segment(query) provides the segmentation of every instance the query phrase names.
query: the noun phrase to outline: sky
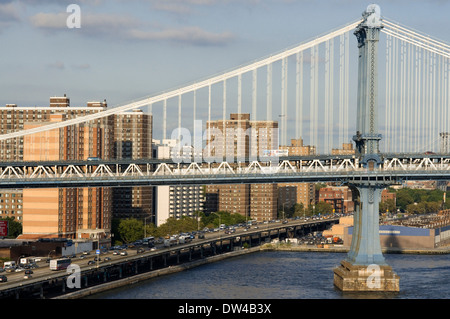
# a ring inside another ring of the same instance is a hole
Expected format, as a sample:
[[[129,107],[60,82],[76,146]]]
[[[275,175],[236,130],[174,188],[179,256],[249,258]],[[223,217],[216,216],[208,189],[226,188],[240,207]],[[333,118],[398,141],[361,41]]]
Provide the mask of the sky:
[[[69,95],[72,106],[83,106],[89,101],[106,99],[108,104],[117,105],[213,75],[308,40],[360,18],[362,13],[370,2],[349,0],[119,0],[0,0],[0,105],[15,103],[21,106],[46,106],[50,96]],[[450,42],[449,22],[450,0],[390,0],[376,2],[381,8],[382,15],[441,40]],[[80,28],[67,28],[67,19],[74,11],[67,11],[69,4],[78,4],[80,11]]]

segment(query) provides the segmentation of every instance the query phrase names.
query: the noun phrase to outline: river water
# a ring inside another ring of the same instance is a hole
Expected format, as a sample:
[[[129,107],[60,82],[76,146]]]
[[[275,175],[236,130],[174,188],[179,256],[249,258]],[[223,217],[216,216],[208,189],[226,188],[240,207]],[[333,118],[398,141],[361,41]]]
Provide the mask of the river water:
[[[333,284],[333,270],[347,255],[342,253],[302,252],[272,252],[259,252],[197,267],[182,272],[144,281],[138,284],[96,295],[91,297],[95,299],[251,299],[356,299],[360,298],[399,299],[450,299],[450,255],[428,255],[384,254],[386,261],[400,277],[400,293],[366,293],[362,294],[348,293],[343,293],[335,288]]]

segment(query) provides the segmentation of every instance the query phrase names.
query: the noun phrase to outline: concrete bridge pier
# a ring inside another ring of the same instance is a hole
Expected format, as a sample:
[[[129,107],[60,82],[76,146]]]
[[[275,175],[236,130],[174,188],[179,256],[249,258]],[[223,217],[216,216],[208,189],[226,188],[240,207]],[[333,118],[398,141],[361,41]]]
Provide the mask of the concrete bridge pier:
[[[379,231],[379,203],[381,199],[381,191],[387,186],[380,184],[368,184],[353,185],[351,188],[358,197],[356,209],[356,213],[354,216],[354,225],[351,245],[346,259],[342,261],[340,266],[334,269],[334,285],[342,291],[353,292],[370,291],[399,292],[399,278],[385,260],[381,250]]]

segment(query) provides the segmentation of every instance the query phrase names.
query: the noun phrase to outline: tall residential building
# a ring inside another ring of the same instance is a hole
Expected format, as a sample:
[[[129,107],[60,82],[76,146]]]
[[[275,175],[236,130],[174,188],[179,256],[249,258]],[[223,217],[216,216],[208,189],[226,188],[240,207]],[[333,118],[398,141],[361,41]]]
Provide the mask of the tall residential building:
[[[349,187],[345,186],[340,187],[336,186],[330,186],[319,189],[319,197],[318,202],[323,202],[330,203],[336,213],[353,213],[355,208],[353,199],[352,192]]]
[[[136,110],[129,112],[125,112],[114,115],[114,158],[119,159],[141,159],[152,158],[152,115],[146,114],[141,110]],[[145,187],[138,186],[134,187],[123,187],[113,188],[114,199],[113,202],[113,214],[114,218],[134,218],[142,220],[146,218],[146,222],[155,222],[153,211],[153,186],[147,186]]]
[[[8,190],[0,190],[1,200],[0,216],[11,216],[22,222],[23,230],[22,238],[58,237],[75,238],[88,238],[97,237],[100,231],[103,237],[109,236],[111,225],[111,210],[112,192],[110,188],[67,188],[63,189],[29,189],[12,191]],[[85,123],[33,134],[1,142],[0,158],[5,161],[20,160],[28,161],[51,160],[61,161],[68,160],[84,160],[90,157],[112,158],[113,126],[112,117],[106,117]],[[87,107],[70,107],[70,100],[66,95],[62,97],[50,97],[50,107],[19,107],[12,103],[0,109],[1,121],[0,132],[3,134],[66,120],[81,116],[103,111],[107,107],[106,102],[89,102]]]
[[[269,150],[278,149],[278,123],[275,121],[250,121],[250,114],[244,113],[242,114],[232,113],[229,120],[207,121],[207,130],[211,131],[212,135],[206,145],[213,145],[210,155],[215,158],[217,162],[225,160],[233,165],[239,165],[239,163],[247,161],[251,158],[259,158],[265,151]],[[210,185],[206,186],[206,198],[210,201],[205,205],[209,212],[220,211],[227,211],[230,213],[237,213],[260,221],[276,219],[277,215],[277,184],[231,184],[229,185]]]
[[[292,207],[295,203],[302,203],[305,209],[309,207],[314,201],[314,183],[280,183],[278,186],[278,208],[280,211],[285,210]],[[313,146],[307,146],[303,145],[303,141],[300,137],[299,139],[291,139],[291,145],[285,146],[280,146],[280,150],[286,150],[289,156],[301,156],[314,155],[317,149]]]
[[[167,221],[167,219],[172,217],[178,219],[184,216],[196,217],[197,212],[204,210],[205,186],[199,185],[186,185],[182,186],[159,186],[155,187],[155,222],[156,226],[159,226]],[[177,142],[176,140],[164,140],[161,142],[157,140],[154,140],[153,148],[157,159],[167,159],[173,156],[172,149],[176,146]],[[185,148],[183,152],[189,156],[189,152],[193,151]]]

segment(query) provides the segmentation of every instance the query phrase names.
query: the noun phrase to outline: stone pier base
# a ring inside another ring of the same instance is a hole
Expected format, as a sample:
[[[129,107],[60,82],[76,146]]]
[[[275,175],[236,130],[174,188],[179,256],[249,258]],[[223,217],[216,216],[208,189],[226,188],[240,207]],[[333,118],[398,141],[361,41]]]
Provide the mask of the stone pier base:
[[[378,291],[383,292],[397,292],[400,290],[399,283],[399,278],[389,265],[371,265],[367,266],[363,265],[354,265],[343,259],[340,266],[334,269],[334,285],[342,291],[347,292],[358,292],[356,291],[365,292],[363,291],[372,292]]]

